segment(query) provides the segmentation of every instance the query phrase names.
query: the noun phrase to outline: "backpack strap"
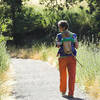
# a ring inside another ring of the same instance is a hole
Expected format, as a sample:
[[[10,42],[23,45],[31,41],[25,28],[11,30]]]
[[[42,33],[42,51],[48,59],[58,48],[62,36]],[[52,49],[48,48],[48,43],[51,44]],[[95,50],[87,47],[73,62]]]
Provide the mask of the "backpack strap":
[[[65,37],[67,38],[63,38],[61,41],[61,42],[65,42],[69,41],[74,42],[74,38],[70,37]]]
[[[73,35],[75,34],[71,32],[67,30],[67,31],[66,31],[62,33],[62,35],[67,33],[65,32],[67,32],[68,36],[69,37],[66,37],[62,38],[61,42],[67,42],[68,41],[75,42],[74,39]]]

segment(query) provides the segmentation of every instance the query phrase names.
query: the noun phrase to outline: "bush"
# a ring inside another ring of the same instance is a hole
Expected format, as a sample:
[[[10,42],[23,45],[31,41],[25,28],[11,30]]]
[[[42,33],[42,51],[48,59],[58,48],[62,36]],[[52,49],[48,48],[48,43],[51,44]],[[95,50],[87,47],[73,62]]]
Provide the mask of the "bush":
[[[98,16],[93,17],[90,13],[89,15],[89,8],[83,7],[76,4],[76,5],[68,9],[65,7],[60,7],[61,5],[54,6],[52,7],[49,5],[45,7],[43,6],[28,6],[27,4],[25,5],[24,5],[19,13],[16,13],[14,27],[15,25],[14,32],[16,33],[12,33],[14,37],[15,44],[17,45],[21,44],[19,45],[29,44],[32,46],[32,45],[34,41],[38,41],[43,43],[44,42],[48,44],[52,43],[55,39],[56,35],[59,31],[57,26],[57,22],[60,20],[64,19],[67,20],[70,26],[70,30],[73,32],[77,33],[78,37],[78,38],[81,42],[82,39],[84,43],[85,39],[86,41],[91,42],[97,42],[98,36],[97,36],[99,31],[98,26],[99,28],[99,23],[97,24],[95,24],[97,17]],[[7,31],[6,25],[1,26],[4,27]],[[11,24],[10,18],[9,20],[9,24]],[[11,26],[9,25],[8,25],[9,27]],[[9,30],[10,32],[10,29]]]
[[[79,40],[83,40],[82,39],[85,41],[86,40],[90,42],[89,40],[91,40],[93,32],[91,35],[92,27],[91,21],[91,17],[90,15],[86,13],[86,9],[81,9],[78,7],[71,8],[67,10],[66,9],[54,11],[56,10],[52,11],[49,9],[38,8],[41,10],[39,11],[38,11],[33,7],[24,7],[21,13],[16,16],[16,41],[19,42],[18,44],[20,44],[22,42],[26,41],[25,43],[30,43],[27,41],[31,40],[34,40],[43,42],[43,40],[46,44],[47,42],[50,43],[55,40],[56,34],[58,33],[58,29],[57,25],[58,21],[64,19],[68,21],[70,27],[69,29],[73,32],[77,33]],[[32,41],[29,42],[32,43]],[[85,35],[85,39],[84,37]],[[28,37],[30,38],[27,38]]]
[[[7,70],[9,67],[9,62],[10,64],[9,60],[9,56],[6,51],[6,47],[5,43],[6,45],[5,41],[1,41],[3,42],[0,42],[0,74],[1,74],[6,71],[7,71]],[[0,40],[1,40],[1,39],[0,38]]]

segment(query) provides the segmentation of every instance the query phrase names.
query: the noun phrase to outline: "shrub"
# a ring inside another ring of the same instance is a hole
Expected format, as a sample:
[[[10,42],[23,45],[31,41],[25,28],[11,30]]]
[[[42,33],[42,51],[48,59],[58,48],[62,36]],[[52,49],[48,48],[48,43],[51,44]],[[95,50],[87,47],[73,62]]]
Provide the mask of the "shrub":
[[[9,67],[9,56],[6,50],[6,44],[4,40],[0,42],[0,74],[1,74],[6,71],[7,71],[7,70]],[[1,35],[0,40],[4,39]]]

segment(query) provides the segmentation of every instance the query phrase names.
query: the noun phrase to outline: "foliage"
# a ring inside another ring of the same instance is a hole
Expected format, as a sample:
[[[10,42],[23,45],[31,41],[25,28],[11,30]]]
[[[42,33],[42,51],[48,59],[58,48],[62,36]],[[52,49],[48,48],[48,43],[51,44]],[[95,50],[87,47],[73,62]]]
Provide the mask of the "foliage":
[[[9,57],[6,51],[6,44],[5,46],[6,42],[6,39],[8,39],[3,36],[0,36],[0,74],[7,70],[9,66]]]
[[[99,8],[100,8],[97,0],[91,1],[93,0],[87,0],[89,6],[86,6],[80,5],[83,0],[66,0],[65,4],[60,1],[56,0],[41,0],[40,4],[42,5],[40,6],[28,6],[27,4],[23,5],[24,4],[23,1],[25,2],[25,0],[2,0],[2,2],[0,4],[0,10],[1,14],[0,19],[0,23],[1,27],[0,28],[1,34],[7,35],[10,36],[12,35],[14,39],[14,44],[18,45],[20,44],[22,45],[27,43],[28,45],[30,44],[32,45],[34,41],[45,42],[48,44],[53,43],[51,42],[55,40],[56,35],[59,31],[57,26],[57,22],[60,20],[64,19],[68,21],[70,28],[71,31],[77,33],[78,37],[79,40],[88,41],[88,43],[93,42],[93,43],[97,43],[99,42],[100,24],[100,17]],[[92,9],[90,5],[94,8],[94,10],[90,10]]]
[[[12,83],[12,75],[13,75],[11,71],[10,63],[10,59],[7,51],[6,50],[6,40],[10,39],[8,38],[10,37],[5,37],[1,35],[0,38],[0,100],[4,100],[10,98],[10,97],[12,93],[12,85],[11,87]]]
[[[9,17],[10,9],[9,11],[9,6],[7,6],[7,4],[3,2],[0,2],[0,14],[1,12],[0,21],[0,34],[2,34],[4,32],[9,32],[10,34],[11,30],[9,27],[11,26],[9,26],[11,23],[11,19]]]
[[[89,5],[90,11],[90,13],[92,17],[91,21],[92,19],[92,23],[93,27],[91,28],[93,28],[93,32],[95,32],[95,37],[93,38],[97,38],[99,34],[100,30],[99,26],[100,28],[100,1],[98,0],[87,0]]]

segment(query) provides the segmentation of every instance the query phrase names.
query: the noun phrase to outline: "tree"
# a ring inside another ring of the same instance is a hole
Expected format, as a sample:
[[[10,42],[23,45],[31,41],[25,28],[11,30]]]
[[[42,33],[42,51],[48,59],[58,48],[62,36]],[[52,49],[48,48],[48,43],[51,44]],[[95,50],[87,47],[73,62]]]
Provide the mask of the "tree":
[[[94,37],[95,41],[93,42],[96,42],[99,34],[100,32],[100,0],[87,0],[89,5],[90,11],[91,16],[92,14],[92,20],[94,20],[93,25]]]
[[[22,0],[3,0],[3,2],[6,2],[9,7],[10,5],[10,9],[11,13],[10,17],[12,20],[12,35],[14,39],[15,45],[16,43],[16,30],[15,32],[16,26],[16,15],[21,12],[22,2]]]

